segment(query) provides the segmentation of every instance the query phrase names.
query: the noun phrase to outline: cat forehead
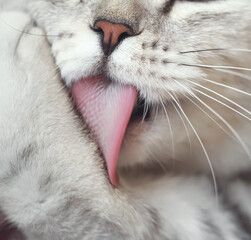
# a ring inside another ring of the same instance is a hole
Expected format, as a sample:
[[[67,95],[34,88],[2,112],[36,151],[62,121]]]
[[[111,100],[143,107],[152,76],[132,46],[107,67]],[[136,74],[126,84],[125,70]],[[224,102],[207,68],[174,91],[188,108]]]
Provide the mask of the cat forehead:
[[[49,1],[54,2],[61,3],[80,3],[78,2],[85,4],[92,3],[92,4],[104,2],[109,5],[120,4],[121,2],[124,4],[128,4],[139,3],[146,6],[157,7],[164,7],[165,5],[172,4],[175,2],[183,2],[198,3],[205,3],[216,2],[217,0],[195,0],[196,1],[190,0],[120,0],[108,0],[110,1],[102,0],[50,0]],[[223,1],[222,0],[218,0],[219,1]],[[49,0],[45,0],[46,1],[48,1]]]
[[[175,5],[175,9],[179,9],[180,12],[184,17],[192,13],[203,11],[213,11],[218,12],[231,10],[230,11],[238,10],[238,6],[245,4],[250,4],[250,0],[238,0],[240,1],[232,0],[42,0],[45,1],[49,1],[55,3],[62,3],[71,5],[72,4],[81,4],[91,6],[98,6],[101,4],[103,8],[104,6],[108,9],[115,6],[119,9],[126,8],[127,11],[140,11],[144,9],[151,11],[164,9],[165,7],[169,9],[169,5],[171,6]]]

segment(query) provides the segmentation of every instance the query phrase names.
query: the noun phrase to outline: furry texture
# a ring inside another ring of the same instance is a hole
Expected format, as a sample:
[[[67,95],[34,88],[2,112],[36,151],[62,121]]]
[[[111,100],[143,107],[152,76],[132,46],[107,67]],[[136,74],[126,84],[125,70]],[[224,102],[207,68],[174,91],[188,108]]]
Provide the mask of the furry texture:
[[[176,1],[172,9],[164,12],[169,1],[118,0],[88,1],[69,0],[61,1],[31,0],[27,1],[0,1],[0,5],[4,10],[16,9],[20,12],[2,12],[0,18],[0,45],[1,71],[0,90],[0,163],[0,207],[9,221],[21,229],[27,239],[122,239],[235,240],[250,239],[251,208],[249,203],[250,195],[250,180],[242,175],[249,176],[251,167],[250,152],[250,70],[236,71],[235,67],[250,68],[251,54],[247,49],[251,49],[251,4],[249,0],[203,1]],[[119,162],[122,177],[121,186],[115,190],[107,179],[102,160],[96,146],[81,120],[74,113],[71,101],[61,80],[68,86],[83,77],[104,72],[114,81],[124,84],[131,84],[137,87],[149,110],[148,121],[130,123],[121,151]],[[139,35],[124,39],[109,58],[105,59],[101,45],[101,35],[90,28],[97,18],[129,24]],[[221,192],[216,206],[214,188],[210,175],[214,170]],[[161,174],[158,169],[142,169],[142,165],[150,166],[157,162],[165,171]],[[30,33],[23,34],[15,29]],[[34,20],[39,28],[34,27]]]

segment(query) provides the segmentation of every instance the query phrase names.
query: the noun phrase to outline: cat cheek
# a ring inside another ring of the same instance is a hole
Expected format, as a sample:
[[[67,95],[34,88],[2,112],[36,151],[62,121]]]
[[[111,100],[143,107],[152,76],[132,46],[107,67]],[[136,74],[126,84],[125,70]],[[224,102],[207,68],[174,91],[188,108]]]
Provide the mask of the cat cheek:
[[[84,35],[77,36],[70,39],[58,40],[53,43],[52,47],[52,51],[55,58],[56,63],[61,72],[61,75],[67,85],[70,86],[72,82],[76,81],[83,77],[86,77],[90,75],[94,75],[98,73],[103,64],[103,54],[102,50],[100,46],[99,39],[94,35],[88,34],[90,35],[86,35],[82,34]]]

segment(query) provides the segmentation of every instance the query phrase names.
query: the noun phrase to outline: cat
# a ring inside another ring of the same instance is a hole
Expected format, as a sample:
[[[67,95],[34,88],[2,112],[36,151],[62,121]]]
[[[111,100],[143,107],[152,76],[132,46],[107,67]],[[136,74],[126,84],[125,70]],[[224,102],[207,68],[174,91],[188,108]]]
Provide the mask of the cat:
[[[8,222],[19,229],[25,239],[31,240],[58,239],[76,239],[189,240],[247,240],[251,239],[250,225],[251,211],[249,200],[251,196],[250,175],[251,170],[250,147],[250,122],[251,2],[247,0],[184,1],[146,0],[29,0],[1,1],[0,36],[1,79],[0,84],[0,163],[0,208]]]

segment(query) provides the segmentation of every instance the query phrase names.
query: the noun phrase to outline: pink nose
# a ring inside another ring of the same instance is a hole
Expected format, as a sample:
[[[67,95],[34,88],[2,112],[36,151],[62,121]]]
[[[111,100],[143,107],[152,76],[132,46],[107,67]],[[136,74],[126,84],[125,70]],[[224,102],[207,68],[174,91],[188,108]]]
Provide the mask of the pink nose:
[[[127,26],[123,24],[119,24],[106,21],[102,21],[97,21],[95,24],[94,28],[97,30],[101,30],[103,33],[103,49],[106,56],[110,55],[119,43],[125,38],[133,35],[133,32],[130,27]]]

